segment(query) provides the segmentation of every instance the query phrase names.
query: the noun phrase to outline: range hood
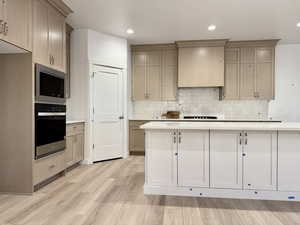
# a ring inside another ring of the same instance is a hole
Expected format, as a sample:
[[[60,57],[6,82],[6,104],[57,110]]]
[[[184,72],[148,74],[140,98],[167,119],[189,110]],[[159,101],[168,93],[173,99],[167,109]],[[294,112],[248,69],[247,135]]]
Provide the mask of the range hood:
[[[185,41],[180,41],[176,42],[178,49],[178,88],[195,87],[224,87],[224,59],[225,45],[229,39],[217,39],[219,40]]]

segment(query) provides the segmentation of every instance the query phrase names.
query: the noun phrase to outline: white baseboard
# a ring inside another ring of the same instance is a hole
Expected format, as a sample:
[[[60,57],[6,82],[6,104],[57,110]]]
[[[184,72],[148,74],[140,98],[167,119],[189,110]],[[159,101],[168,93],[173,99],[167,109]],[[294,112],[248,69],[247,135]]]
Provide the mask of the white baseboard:
[[[144,185],[144,194],[149,195],[159,195],[182,196],[198,197],[213,198],[222,198],[241,199],[245,199],[268,200],[291,201],[300,201],[300,192],[293,192],[271,191],[247,190],[220,189],[204,188],[198,188],[176,187],[164,187],[158,186]]]

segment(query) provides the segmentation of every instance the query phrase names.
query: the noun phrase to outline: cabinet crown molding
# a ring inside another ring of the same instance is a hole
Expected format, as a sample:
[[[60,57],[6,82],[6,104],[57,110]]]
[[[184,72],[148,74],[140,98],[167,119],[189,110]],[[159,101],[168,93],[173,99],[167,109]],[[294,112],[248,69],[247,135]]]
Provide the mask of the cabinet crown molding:
[[[208,40],[200,40],[182,41],[177,41],[175,42],[178,48],[196,47],[224,47],[229,40],[230,39],[212,39]]]
[[[61,0],[48,0],[49,3],[54,7],[61,13],[66,17],[70,14],[73,13],[73,10],[68,6]]]
[[[231,41],[227,42],[226,47],[230,48],[231,47],[275,47],[280,40],[281,39],[269,39],[267,40],[255,40],[237,41]]]
[[[131,45],[131,50],[135,52],[140,51],[148,51],[165,50],[177,50],[177,48],[175,44],[174,43],[170,43],[168,44],[152,44],[136,45]]]

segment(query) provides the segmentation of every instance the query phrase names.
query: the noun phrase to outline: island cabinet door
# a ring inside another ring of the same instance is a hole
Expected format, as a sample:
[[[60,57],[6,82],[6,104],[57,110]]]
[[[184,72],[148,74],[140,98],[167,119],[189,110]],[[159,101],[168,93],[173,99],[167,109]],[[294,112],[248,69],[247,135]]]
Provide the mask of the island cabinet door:
[[[278,133],[278,191],[300,191],[300,132],[288,132],[284,131]]]
[[[242,132],[238,131],[211,131],[210,134],[210,188],[215,188],[242,189],[242,139]]]
[[[269,131],[244,131],[244,158],[243,156],[244,163],[244,189],[255,190],[276,190],[277,178],[276,180],[277,174],[276,175],[277,165],[277,132]]]
[[[184,130],[184,131],[178,131],[178,185],[184,187],[209,187],[209,131],[192,131]]]
[[[146,177],[145,177],[147,185],[160,186],[177,186],[177,165],[176,161],[177,157],[177,142],[176,140],[177,136],[177,132],[168,130],[154,130],[152,131],[146,131]]]

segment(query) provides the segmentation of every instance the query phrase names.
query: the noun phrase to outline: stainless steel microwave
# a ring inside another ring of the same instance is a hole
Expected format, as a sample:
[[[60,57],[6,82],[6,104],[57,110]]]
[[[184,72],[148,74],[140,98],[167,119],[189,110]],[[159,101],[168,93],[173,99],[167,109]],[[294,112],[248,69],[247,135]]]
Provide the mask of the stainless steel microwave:
[[[55,70],[39,64],[35,64],[35,94],[36,102],[40,102],[51,103],[61,104],[65,103],[65,78],[66,74],[62,72]]]

